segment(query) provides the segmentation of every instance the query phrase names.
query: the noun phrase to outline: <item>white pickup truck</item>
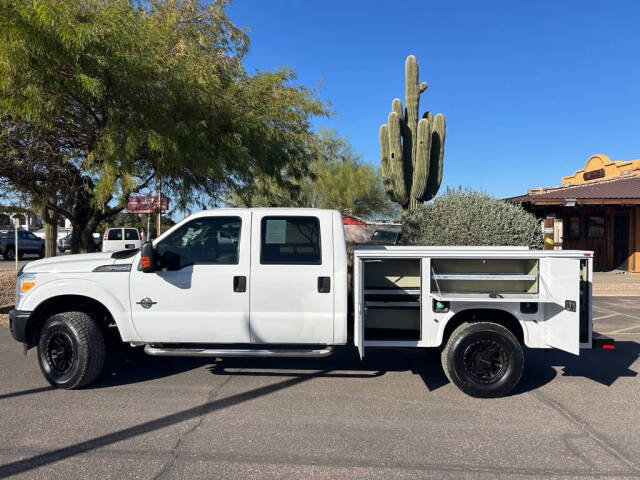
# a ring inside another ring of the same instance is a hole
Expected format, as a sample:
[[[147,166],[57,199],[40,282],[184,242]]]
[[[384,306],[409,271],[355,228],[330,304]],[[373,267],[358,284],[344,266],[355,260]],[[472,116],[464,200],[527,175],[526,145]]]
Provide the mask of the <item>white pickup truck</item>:
[[[557,348],[578,355],[581,348],[614,348],[613,340],[591,333],[592,252],[580,251],[536,251],[515,247],[432,247],[366,246],[354,248],[352,281],[349,290],[348,257],[341,215],[337,211],[313,209],[219,209],[193,214],[139,250],[57,257],[28,263],[18,274],[15,309],[9,313],[12,336],[28,348],[37,346],[40,367],[47,380],[56,387],[74,388],[89,384],[102,373],[107,329],[117,327],[121,340],[157,356],[265,356],[320,357],[330,354],[335,346],[353,343],[362,358],[371,347],[442,348],[442,366],[449,379],[466,394],[479,397],[505,396],[520,380],[524,364],[523,348]]]

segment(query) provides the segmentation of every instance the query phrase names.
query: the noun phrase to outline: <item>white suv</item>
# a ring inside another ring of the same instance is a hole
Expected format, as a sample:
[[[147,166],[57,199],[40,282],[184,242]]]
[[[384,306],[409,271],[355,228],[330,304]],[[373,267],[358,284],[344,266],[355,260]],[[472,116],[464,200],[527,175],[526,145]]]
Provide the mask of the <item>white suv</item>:
[[[103,237],[102,247],[102,251],[105,252],[133,249],[139,249],[142,244],[141,236],[137,228],[125,227],[123,228],[111,228],[106,230]]]

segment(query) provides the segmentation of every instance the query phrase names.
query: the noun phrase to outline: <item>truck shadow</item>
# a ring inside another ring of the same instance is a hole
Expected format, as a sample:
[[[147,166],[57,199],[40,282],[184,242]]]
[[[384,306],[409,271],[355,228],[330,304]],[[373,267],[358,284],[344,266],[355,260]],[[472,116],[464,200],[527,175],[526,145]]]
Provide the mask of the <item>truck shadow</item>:
[[[103,376],[92,388],[105,388],[168,377],[199,368],[206,367],[213,375],[254,376],[263,376],[297,378],[316,376],[318,371],[325,371],[324,378],[376,378],[391,372],[409,371],[420,377],[429,391],[434,391],[449,383],[441,367],[439,349],[368,349],[365,359],[361,360],[353,347],[337,347],[333,355],[323,358],[231,358],[219,359],[207,358],[149,357],[139,348],[125,348],[111,355],[107,362]],[[522,394],[540,387],[553,380],[558,375],[570,377],[582,377],[609,387],[620,377],[634,377],[639,374],[630,367],[640,358],[640,344],[632,341],[617,342],[614,350],[584,350],[577,356],[556,350],[525,349],[525,369],[522,379],[511,395]]]
[[[414,349],[369,349],[364,360],[360,361],[354,348],[347,347],[338,348],[331,357],[320,359],[304,359],[232,358],[224,359],[208,367],[213,375],[293,377],[306,377],[319,370],[331,371],[322,377],[343,378],[375,378],[390,372],[410,371],[420,377],[430,392],[450,383],[440,365],[440,351],[436,349],[426,349],[422,351]],[[615,350],[584,350],[577,356],[556,350],[525,349],[525,369],[521,381],[510,395],[518,395],[538,388],[553,380],[559,374],[569,377],[583,377],[606,386],[610,386],[620,377],[634,377],[639,374],[630,368],[640,356],[640,344],[628,341],[617,342]]]
[[[556,375],[556,368],[560,369],[560,375],[568,377],[583,377],[606,386],[610,386],[621,377],[634,377],[639,374],[630,367],[640,358],[640,344],[632,341],[620,341],[615,344],[615,350],[592,349],[588,350],[582,350],[579,356],[574,355],[554,349],[546,350],[537,349],[527,350],[526,359],[525,375],[523,379],[539,376],[545,371],[552,370]]]

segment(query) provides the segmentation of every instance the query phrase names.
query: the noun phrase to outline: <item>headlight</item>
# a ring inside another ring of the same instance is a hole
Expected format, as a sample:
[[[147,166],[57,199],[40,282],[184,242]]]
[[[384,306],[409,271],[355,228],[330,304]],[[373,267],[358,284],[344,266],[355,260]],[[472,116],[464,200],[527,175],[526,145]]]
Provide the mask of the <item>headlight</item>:
[[[36,279],[35,275],[31,274],[24,274],[19,276],[17,280],[16,293],[16,297],[15,304],[17,308],[22,298],[23,297],[36,286]]]

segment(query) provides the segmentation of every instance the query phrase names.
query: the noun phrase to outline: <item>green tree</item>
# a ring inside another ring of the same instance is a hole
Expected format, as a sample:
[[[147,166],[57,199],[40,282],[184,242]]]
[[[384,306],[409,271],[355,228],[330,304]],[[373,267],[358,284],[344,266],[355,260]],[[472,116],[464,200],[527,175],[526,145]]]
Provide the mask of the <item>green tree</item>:
[[[371,165],[363,162],[360,155],[355,153],[347,140],[338,136],[334,130],[323,130],[318,134],[315,152],[316,157],[309,165],[308,173],[298,178],[294,177],[285,178],[278,182],[272,178],[257,178],[252,184],[248,184],[234,192],[228,203],[235,206],[274,206],[327,208],[339,210],[343,213],[368,218],[393,217],[399,213],[399,209],[387,199],[379,171]]]
[[[486,193],[460,188],[456,190],[448,188],[445,193],[435,198],[431,203],[419,205],[415,211],[405,217],[402,228],[401,243],[408,245],[496,246],[527,246],[533,249],[541,249],[543,245],[543,237],[539,222],[534,215],[527,212],[519,205],[514,205],[492,197]]]
[[[281,178],[302,175],[314,155],[310,117],[328,113],[313,91],[294,85],[294,74],[286,68],[248,75],[240,63],[249,46],[247,36],[224,14],[227,1],[173,0],[128,1],[78,0],[5,0],[0,5],[0,146],[3,157],[0,179],[40,199],[41,206],[70,219],[81,251],[93,250],[92,233],[99,223],[124,210],[128,195],[147,187],[156,188],[156,178],[176,206],[215,203],[238,185],[245,185],[255,178],[269,178],[280,183]],[[34,176],[41,180],[60,177],[55,196],[45,188],[51,183],[29,181]],[[45,145],[52,150],[45,157],[29,150],[35,145]]]

